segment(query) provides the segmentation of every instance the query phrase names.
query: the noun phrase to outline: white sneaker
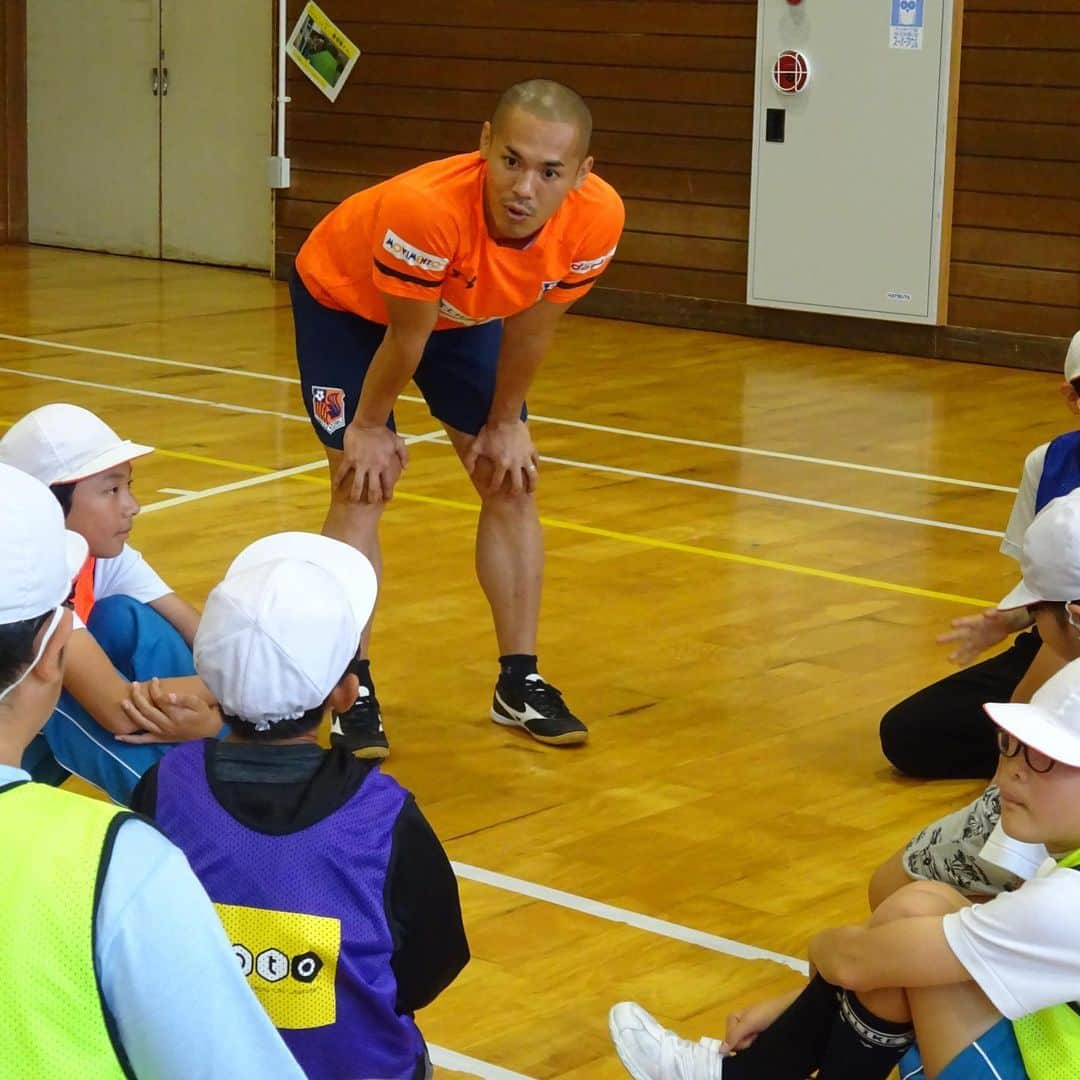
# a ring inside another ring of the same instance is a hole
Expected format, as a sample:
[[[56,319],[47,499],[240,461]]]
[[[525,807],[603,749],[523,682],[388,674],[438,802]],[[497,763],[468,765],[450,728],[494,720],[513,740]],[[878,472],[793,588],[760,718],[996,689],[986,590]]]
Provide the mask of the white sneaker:
[[[615,1005],[609,1012],[609,1030],[620,1060],[634,1080],[721,1080],[723,1064],[722,1043],[717,1039],[703,1038],[697,1044],[681,1038],[663,1026],[636,1003],[624,1002]]]

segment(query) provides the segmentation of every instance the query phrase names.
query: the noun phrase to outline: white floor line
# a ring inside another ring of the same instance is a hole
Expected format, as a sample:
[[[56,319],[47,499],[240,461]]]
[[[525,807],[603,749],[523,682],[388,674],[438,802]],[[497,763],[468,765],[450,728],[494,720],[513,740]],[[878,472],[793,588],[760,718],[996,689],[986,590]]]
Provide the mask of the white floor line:
[[[196,493],[191,489],[187,489],[171,487],[163,487],[158,489],[158,492],[162,494],[175,495],[190,495]]]
[[[155,502],[142,507],[141,514],[147,514],[226,493],[244,489],[279,480],[294,475],[326,467],[328,461],[324,458],[317,461],[269,473],[261,474],[241,480]]]
[[[97,348],[4,333],[0,333],[0,339],[67,351],[82,352],[89,354],[133,360],[153,364],[176,367],[279,382],[298,384],[297,378],[240,369],[236,369],[194,362],[187,362],[140,354]]]
[[[457,1052],[429,1043],[428,1048],[432,1063],[438,1067],[451,1069],[488,1080],[532,1080],[527,1075],[512,1071]]]
[[[297,466],[266,473],[210,488],[196,491],[181,491],[173,498],[159,501],[142,507],[141,513],[148,513],[169,508],[210,497],[275,481],[294,475],[328,467],[326,459],[322,459]],[[404,435],[403,440],[410,445],[417,443],[434,441],[445,433],[440,429],[421,435]],[[164,492],[172,489],[159,489]]]
[[[662,434],[574,420],[531,414],[530,419],[543,423],[629,437],[824,466],[986,490],[1015,493],[1015,487],[965,479],[869,465],[855,462],[824,458]],[[82,352],[150,363],[219,373],[234,376],[297,384],[298,378],[267,373],[109,350],[10,334],[0,333],[0,339],[67,351]],[[423,397],[402,394],[401,400],[423,404]]]
[[[770,961],[787,967],[804,975],[808,973],[808,963],[794,957],[749,945],[730,939],[614,906],[570,893],[467,864],[451,862],[457,877],[515,893],[580,912],[584,914],[629,926],[741,959]]]
[[[748,496],[809,506],[817,508],[926,526],[952,531],[997,537],[1003,536],[1003,532],[958,524],[896,514],[746,488],[736,487],[663,474],[641,472],[617,467],[542,456],[542,460],[574,467],[619,474],[662,482],[724,491]],[[109,384],[1,367],[0,372],[36,379],[108,390],[116,392],[162,399],[251,414],[264,415],[305,423],[309,422],[307,415],[291,414],[245,406]],[[447,441],[444,433],[440,430],[427,434],[421,441]],[[238,486],[251,486],[241,482]]]
[[[1015,494],[1016,487],[946,476],[876,466],[860,463],[791,453],[655,433],[553,417],[530,413],[529,419],[556,425],[655,441],[771,458],[917,480]]]
[[[864,516],[992,537],[1002,537],[1004,532],[937,520],[899,514],[818,500],[676,476],[658,474],[623,468],[540,455],[540,461],[593,471],[623,475],[628,477],[663,481],[669,483],[713,490]]]
[[[4,367],[0,367],[0,372],[27,378],[107,390],[120,393],[178,402],[249,414],[269,416],[285,420],[309,423],[307,415],[291,414],[248,406],[141,389],[53,375]]]

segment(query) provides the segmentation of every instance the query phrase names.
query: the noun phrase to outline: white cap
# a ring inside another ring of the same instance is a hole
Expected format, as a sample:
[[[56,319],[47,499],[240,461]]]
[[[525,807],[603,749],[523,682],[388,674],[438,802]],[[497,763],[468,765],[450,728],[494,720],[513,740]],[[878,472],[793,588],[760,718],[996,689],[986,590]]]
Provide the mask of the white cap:
[[[344,674],[376,603],[377,579],[367,557],[344,543],[316,534],[289,532],[266,537],[250,545],[232,562],[223,581],[210,592],[194,642],[195,667],[227,715],[238,717],[263,730],[284,719],[294,719],[323,703]]]
[[[1070,382],[1080,376],[1080,330],[1072,338],[1067,351],[1064,367],[1065,379]]]
[[[1021,557],[1022,580],[998,605],[998,610],[1007,610],[1041,602],[1068,602],[1080,599],[1080,488],[1050,502],[1038,513],[1024,534]]]
[[[121,439],[111,428],[90,411],[71,404],[55,403],[33,410],[14,424],[0,440],[0,462],[22,470],[48,485],[78,481],[152,452],[153,448]]]
[[[0,463],[0,626],[38,617],[60,606],[70,596],[73,580],[88,557],[87,541],[80,535],[65,529],[62,510],[55,496],[41,483],[20,470]]]
[[[1074,660],[1059,671],[1034,693],[1029,703],[989,703],[984,706],[986,712],[997,725],[1033,749],[1038,750],[1055,760],[1071,766],[1080,766],[1080,660]]]
[[[17,469],[0,463],[0,625],[8,625],[36,618],[52,611],[53,617],[44,630],[36,655],[14,682],[0,689],[0,700],[14,690],[37,664],[61,621],[63,610],[61,606],[70,594],[73,580],[87,558],[88,547],[84,537],[65,529],[63,514],[56,498],[42,483]]]

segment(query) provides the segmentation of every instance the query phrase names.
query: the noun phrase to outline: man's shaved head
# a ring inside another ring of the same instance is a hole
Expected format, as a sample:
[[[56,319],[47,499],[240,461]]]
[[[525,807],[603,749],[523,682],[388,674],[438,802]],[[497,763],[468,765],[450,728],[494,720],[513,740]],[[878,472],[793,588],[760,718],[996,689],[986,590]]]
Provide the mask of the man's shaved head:
[[[533,79],[510,86],[500,97],[492,118],[492,128],[497,132],[501,130],[501,125],[512,110],[519,109],[543,120],[575,125],[580,134],[580,155],[583,160],[588,153],[592,129],[592,118],[590,110],[580,95],[565,85],[547,79]]]

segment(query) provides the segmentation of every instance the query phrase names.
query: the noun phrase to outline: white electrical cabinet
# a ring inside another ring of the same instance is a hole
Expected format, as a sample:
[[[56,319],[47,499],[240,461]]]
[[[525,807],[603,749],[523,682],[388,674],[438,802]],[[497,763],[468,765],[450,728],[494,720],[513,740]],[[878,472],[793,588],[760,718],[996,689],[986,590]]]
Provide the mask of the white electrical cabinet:
[[[773,307],[925,323],[937,323],[949,109],[954,0],[759,0],[747,303]]]

